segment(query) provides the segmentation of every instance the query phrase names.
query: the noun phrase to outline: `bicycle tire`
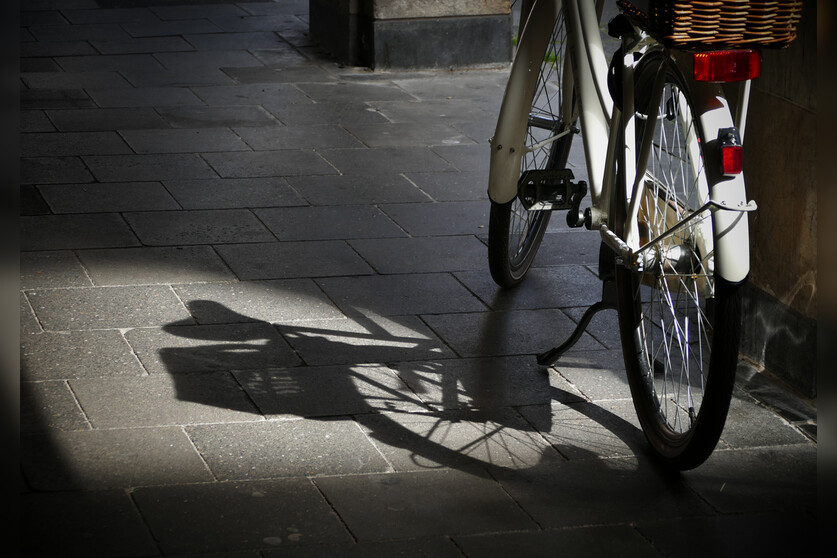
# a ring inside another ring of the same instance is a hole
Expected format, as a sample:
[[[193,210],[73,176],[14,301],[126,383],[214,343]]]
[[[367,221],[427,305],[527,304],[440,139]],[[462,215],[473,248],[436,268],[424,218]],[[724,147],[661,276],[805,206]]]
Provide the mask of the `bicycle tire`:
[[[739,287],[714,276],[715,230],[708,210],[684,228],[655,246],[642,271],[632,271],[624,266],[617,266],[616,282],[620,331],[627,376],[639,422],[654,453],[665,463],[679,470],[693,469],[708,459],[719,441],[727,418],[738,358],[741,312]],[[706,143],[686,82],[674,63],[668,60],[662,98],[658,107],[649,107],[652,87],[658,63],[638,67],[635,85],[638,145],[644,131],[644,116],[654,109],[658,114],[651,155],[640,192],[640,244],[657,237],[706,201],[709,192],[703,153]]]
[[[527,151],[521,160],[521,176],[525,170],[564,169],[568,158],[573,134],[569,134],[553,142],[532,151],[528,150],[566,127],[563,101],[563,81],[566,46],[566,24],[562,10],[556,20],[539,72],[537,83],[531,100],[525,143]],[[528,211],[517,197],[507,203],[491,202],[489,221],[488,254],[489,270],[494,281],[501,287],[514,287],[522,281],[528,271],[539,248],[550,219],[551,211]],[[525,87],[520,83],[510,82],[508,87]],[[520,41],[526,40],[525,31]]]

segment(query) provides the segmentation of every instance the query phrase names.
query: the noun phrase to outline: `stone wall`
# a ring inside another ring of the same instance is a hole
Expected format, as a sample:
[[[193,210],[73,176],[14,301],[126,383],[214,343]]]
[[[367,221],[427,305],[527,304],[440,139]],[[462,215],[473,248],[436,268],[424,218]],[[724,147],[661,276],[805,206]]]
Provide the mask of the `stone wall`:
[[[803,3],[803,16],[797,39],[787,49],[763,51],[763,76],[754,81],[745,139],[745,172],[748,196],[758,203],[759,209],[750,219],[752,269],[745,302],[743,353],[808,395],[816,393],[817,275],[817,190],[816,167],[817,140],[816,0]]]
[[[511,0],[309,0],[310,31],[313,37],[338,60],[344,64],[377,68],[462,68],[487,65],[508,64],[512,56],[511,29]]]

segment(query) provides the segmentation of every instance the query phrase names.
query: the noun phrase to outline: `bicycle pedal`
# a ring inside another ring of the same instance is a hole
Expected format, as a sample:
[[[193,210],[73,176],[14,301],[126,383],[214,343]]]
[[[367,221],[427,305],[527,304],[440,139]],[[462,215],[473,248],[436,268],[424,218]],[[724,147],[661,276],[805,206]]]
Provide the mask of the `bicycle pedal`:
[[[582,181],[575,183],[571,180],[575,177],[570,169],[554,169],[552,170],[529,170],[522,173],[518,186],[518,197],[525,208],[532,211],[541,211],[546,210],[550,211],[571,209],[580,202],[580,198],[586,194],[587,188],[586,183]]]

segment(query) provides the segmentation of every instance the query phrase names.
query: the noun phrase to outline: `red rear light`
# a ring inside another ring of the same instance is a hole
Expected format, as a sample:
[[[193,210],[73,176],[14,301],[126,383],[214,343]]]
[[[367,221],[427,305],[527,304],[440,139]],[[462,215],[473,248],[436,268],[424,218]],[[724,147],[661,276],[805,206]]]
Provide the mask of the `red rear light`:
[[[731,145],[727,146],[722,146],[721,151],[722,171],[724,175],[729,176],[740,174],[743,169],[743,147],[739,145]]]
[[[736,50],[732,51],[722,51],[700,52],[694,54],[694,77],[696,81],[709,82],[731,82],[755,79],[761,75],[761,53],[757,50]]]

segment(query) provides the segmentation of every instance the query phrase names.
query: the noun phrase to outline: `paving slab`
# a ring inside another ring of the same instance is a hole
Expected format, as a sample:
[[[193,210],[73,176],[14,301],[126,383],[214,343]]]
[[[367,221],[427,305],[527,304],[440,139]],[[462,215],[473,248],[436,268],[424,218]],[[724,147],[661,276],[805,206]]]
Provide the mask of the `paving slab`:
[[[265,549],[306,544],[347,543],[352,541],[350,535],[316,487],[307,478],[213,483],[141,488],[135,491],[132,496],[164,554],[227,552],[250,548]]]
[[[22,250],[56,250],[139,246],[140,243],[133,231],[129,228],[122,216],[116,213],[109,212],[105,213],[96,213],[24,216],[20,218],[21,241],[20,245]]]
[[[261,322],[231,324],[189,325],[193,319],[178,320],[163,328],[134,328],[125,333],[126,338],[143,365],[150,374],[173,374],[203,373],[275,366],[297,366],[301,361],[272,325]]]
[[[38,187],[39,192],[55,214],[75,213],[115,213],[129,211],[142,211],[175,210],[181,207],[159,182],[134,182],[118,183],[66,184],[45,184]]]
[[[187,432],[217,480],[248,480],[289,477],[315,477],[327,475],[352,475],[385,472],[390,470],[390,465],[369,441],[354,421],[336,418],[326,421],[307,419],[188,427]]]
[[[533,529],[533,522],[496,483],[488,478],[452,470],[411,472],[343,477],[325,477],[314,481],[344,520],[348,528],[359,541],[428,536],[449,533],[462,534],[500,530]]]
[[[120,249],[86,250],[78,251],[78,255],[95,285],[102,286],[162,284],[197,282],[229,281],[234,278],[215,252],[206,246],[178,246],[174,247],[142,247],[128,250]]]
[[[372,274],[374,270],[343,240],[325,240],[321,241],[290,242],[258,244],[238,244],[220,245],[215,248],[240,280],[280,279]]]
[[[95,429],[86,431],[52,432],[47,435],[32,435],[21,438],[21,468],[32,488],[39,491],[98,490],[117,487],[184,483],[207,482],[212,480],[212,476],[180,427],[166,428]],[[56,470],[52,465],[52,452],[59,452],[67,466]]]
[[[427,407],[402,379],[388,366],[372,363],[353,365],[313,366],[234,371],[236,379],[264,416],[271,419],[306,418],[318,418],[322,420],[376,413],[380,411],[396,411],[405,413],[426,411]]]
[[[59,380],[89,377],[135,376],[144,375],[145,371],[142,367],[119,330],[109,329],[93,331],[47,332],[37,335],[22,337],[20,355],[22,371],[22,379],[31,381],[40,380]]]
[[[69,331],[74,330],[122,328],[161,325],[190,317],[169,286],[151,286],[124,286],[60,289],[42,289],[27,291],[26,295],[45,330]]]

